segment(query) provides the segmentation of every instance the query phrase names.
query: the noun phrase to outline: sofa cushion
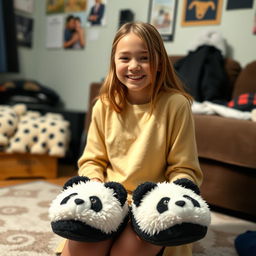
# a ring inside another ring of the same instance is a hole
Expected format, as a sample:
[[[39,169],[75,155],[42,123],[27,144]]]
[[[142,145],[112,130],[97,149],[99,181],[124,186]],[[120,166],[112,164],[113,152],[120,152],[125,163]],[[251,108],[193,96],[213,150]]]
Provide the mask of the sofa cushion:
[[[233,98],[239,96],[240,94],[247,93],[256,93],[256,61],[252,61],[254,62],[249,63],[240,73],[234,85],[233,96]]]
[[[230,164],[251,168],[256,168],[256,142],[256,122],[245,120],[240,120],[231,118],[227,118],[214,115],[200,115],[194,114],[195,124],[195,128],[198,151],[199,157],[218,161]]]

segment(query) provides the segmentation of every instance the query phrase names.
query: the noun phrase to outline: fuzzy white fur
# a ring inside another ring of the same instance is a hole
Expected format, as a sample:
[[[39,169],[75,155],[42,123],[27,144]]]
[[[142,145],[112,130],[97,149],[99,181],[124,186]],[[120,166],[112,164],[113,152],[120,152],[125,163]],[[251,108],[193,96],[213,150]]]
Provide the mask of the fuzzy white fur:
[[[201,114],[212,115],[216,114],[223,117],[239,119],[244,120],[249,120],[256,121],[256,110],[248,111],[243,111],[218,104],[207,101],[202,102],[198,102],[194,101],[192,105],[192,112],[196,114]]]
[[[150,235],[154,235],[173,226],[177,224],[186,223],[190,223],[199,224],[207,227],[210,223],[211,218],[210,215],[210,211],[206,202],[202,198],[191,190],[180,186],[173,183],[157,183],[159,185],[145,195],[139,207],[137,207],[132,203],[132,210],[134,214],[135,219],[141,230]],[[171,197],[168,206],[169,210],[160,214],[157,210],[157,205],[159,200],[164,197]],[[183,197],[183,195],[187,195],[193,198],[198,201],[201,207],[194,207],[191,201]],[[186,201],[186,205],[184,207],[180,207],[175,204],[175,202],[181,200]]]
[[[215,30],[210,29],[206,29],[201,31],[200,32],[194,40],[192,40],[192,41],[188,48],[188,51],[194,51],[198,48],[203,45],[207,45],[212,46],[220,50],[220,51],[224,58],[226,55],[226,43],[221,33]]]
[[[100,230],[104,233],[108,234],[117,230],[119,226],[122,222],[128,212],[128,207],[127,203],[122,207],[118,199],[114,195],[114,190],[110,188],[106,188],[103,183],[93,181],[89,181],[85,183],[81,182],[78,184],[73,184],[73,186],[68,188],[58,195],[56,199],[52,203],[49,209],[49,216],[51,221],[66,220],[78,220],[90,226]],[[91,210],[91,204],[89,198],[91,196],[98,196],[102,203],[102,210],[98,212]],[[66,204],[61,205],[61,200],[73,193],[79,194],[71,197]],[[82,199],[86,202],[78,206],[73,202],[76,198]]]
[[[252,121],[256,122],[256,109],[253,109],[251,113],[252,116],[251,117]]]

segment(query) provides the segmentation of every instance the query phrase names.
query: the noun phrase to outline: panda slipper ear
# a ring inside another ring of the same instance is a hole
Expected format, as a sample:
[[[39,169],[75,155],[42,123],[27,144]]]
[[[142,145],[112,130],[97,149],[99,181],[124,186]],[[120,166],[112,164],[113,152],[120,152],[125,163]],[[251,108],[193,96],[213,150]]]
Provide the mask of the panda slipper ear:
[[[88,177],[82,176],[76,176],[71,178],[64,184],[63,189],[66,189],[74,184],[79,184],[80,182],[84,182],[84,183],[90,180]]]
[[[186,188],[190,189],[196,193],[196,194],[200,195],[200,190],[198,186],[193,182],[191,180],[184,178],[180,178],[182,179],[177,179],[175,182],[174,180],[174,184],[176,184]]]
[[[128,221],[129,211],[128,205],[126,201],[127,193],[123,186],[119,183],[111,182],[105,184],[100,182],[92,181],[85,177],[74,177],[66,182],[62,191],[52,202],[49,209],[49,215],[53,232],[65,238],[77,241],[88,242],[96,242],[114,238],[124,229]]]
[[[133,199],[133,203],[138,207],[140,205],[141,201],[145,194],[153,189],[157,186],[156,183],[150,182],[146,182],[142,184],[141,184],[134,190],[132,198]]]
[[[139,186],[134,192],[133,198],[134,200],[131,206],[131,221],[133,229],[141,239],[153,244],[163,246],[176,246],[194,242],[201,239],[206,235],[210,221],[210,211],[207,204],[197,192],[194,183],[183,179],[172,183],[163,182],[155,184],[147,183],[141,187]]]
[[[113,189],[114,191],[114,195],[119,201],[122,207],[126,203],[127,197],[127,192],[125,188],[120,183],[114,182],[107,182],[106,184],[105,182],[105,187],[108,188]]]

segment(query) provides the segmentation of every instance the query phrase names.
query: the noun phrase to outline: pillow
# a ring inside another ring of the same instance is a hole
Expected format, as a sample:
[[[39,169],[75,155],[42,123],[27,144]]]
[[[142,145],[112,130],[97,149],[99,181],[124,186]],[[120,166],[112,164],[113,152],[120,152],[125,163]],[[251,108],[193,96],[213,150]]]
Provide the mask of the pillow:
[[[233,96],[232,98],[234,98],[244,93],[256,93],[256,88],[255,84],[256,76],[255,69],[256,71],[256,60],[252,62],[251,62],[244,67],[240,73],[234,85]]]
[[[236,97],[227,103],[227,106],[233,108],[237,109],[241,111],[252,111],[255,107],[256,109],[256,93],[243,93],[245,94],[241,94],[237,97]]]

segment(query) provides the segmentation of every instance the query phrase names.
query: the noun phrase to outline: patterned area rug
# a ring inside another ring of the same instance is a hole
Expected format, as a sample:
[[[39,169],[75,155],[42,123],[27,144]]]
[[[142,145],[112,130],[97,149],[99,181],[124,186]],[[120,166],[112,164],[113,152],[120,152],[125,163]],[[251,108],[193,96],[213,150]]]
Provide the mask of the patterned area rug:
[[[48,208],[51,201],[60,191],[60,187],[44,181],[38,181],[4,188],[0,188],[0,256],[53,256],[56,248],[63,239],[52,233],[48,216]],[[213,212],[212,215],[212,223],[206,237],[202,240],[195,243],[193,256],[237,256],[234,247],[234,239],[237,235],[249,230],[256,230],[256,223],[254,223]]]
[[[60,187],[47,182],[40,181],[14,186],[6,187],[0,189],[0,255],[5,256],[43,256],[54,255],[54,251],[56,247],[61,240],[62,239],[52,233],[48,216],[48,208],[50,203],[60,191]]]

